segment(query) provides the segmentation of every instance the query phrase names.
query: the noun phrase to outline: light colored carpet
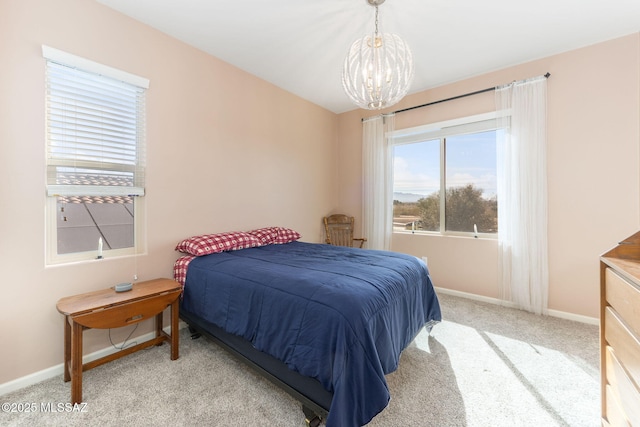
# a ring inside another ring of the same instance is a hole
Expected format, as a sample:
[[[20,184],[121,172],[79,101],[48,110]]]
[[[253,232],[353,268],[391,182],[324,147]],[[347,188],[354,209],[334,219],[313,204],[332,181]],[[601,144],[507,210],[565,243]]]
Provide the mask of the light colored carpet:
[[[556,426],[594,427],[599,425],[598,327],[555,318],[537,316],[516,310],[447,295],[440,295],[444,321],[434,327],[430,337],[423,331],[402,355],[399,369],[387,377],[392,397],[390,405],[369,424],[374,427],[389,426],[467,426],[471,427]],[[83,374],[83,396],[87,404],[84,413],[42,413],[41,403],[68,403],[71,389],[61,376],[0,397],[0,402],[37,404],[35,413],[0,413],[0,425],[7,426],[196,426],[306,426],[300,404],[206,339],[190,340],[188,330],[181,331],[180,358],[170,362],[168,346],[154,347],[91,370]]]

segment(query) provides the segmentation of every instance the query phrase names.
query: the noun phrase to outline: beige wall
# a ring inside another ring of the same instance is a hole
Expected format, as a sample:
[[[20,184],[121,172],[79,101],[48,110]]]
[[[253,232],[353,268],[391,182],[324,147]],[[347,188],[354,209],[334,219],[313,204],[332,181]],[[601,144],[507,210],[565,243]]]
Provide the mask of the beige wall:
[[[548,160],[550,285],[549,303],[550,309],[591,317],[598,317],[599,289],[598,256],[622,239],[638,230],[640,217],[639,206],[640,40],[640,33],[628,36],[454,83],[406,97],[393,111],[551,72],[548,82]],[[427,257],[436,286],[491,297],[498,297],[497,245],[496,240],[393,234],[392,250]],[[361,164],[360,160],[361,134],[360,118],[371,116],[371,112],[359,110],[339,115],[339,143],[345,156],[340,175],[344,181],[352,183],[350,188],[340,193],[341,209],[360,214]],[[495,110],[493,93],[489,92],[396,115],[396,130]]]
[[[54,306],[59,298],[131,280],[136,264],[140,280],[170,276],[177,253],[172,249],[180,239],[195,234],[281,224],[298,230],[306,241],[317,242],[321,237],[321,218],[337,204],[337,197],[332,193],[335,168],[334,154],[337,137],[337,116],[208,55],[153,30],[91,0],[1,0],[0,5],[0,183],[0,261],[3,273],[0,306],[0,340],[3,350],[0,360],[0,384],[62,363],[63,319]],[[135,259],[123,258],[46,268],[44,255],[45,157],[44,108],[44,64],[40,45],[44,44],[149,78],[147,126],[147,194],[146,198],[148,254]],[[86,331],[85,354],[110,346],[105,330]],[[127,330],[113,331],[114,343],[125,339]],[[151,330],[149,323],[135,333]]]
[[[129,279],[136,269],[141,280],[170,275],[176,241],[193,234],[270,225],[290,226],[301,232],[305,241],[321,240],[320,218],[327,213],[340,210],[361,216],[361,118],[372,113],[357,110],[337,116],[90,0],[3,0],[0,4],[0,188],[0,265],[4,274],[0,307],[1,340],[4,350],[0,362],[0,384],[62,363],[62,317],[55,309],[55,302],[63,296],[103,288]],[[550,308],[588,316],[597,316],[598,255],[639,228],[639,38],[637,34],[408,96],[397,108],[415,105],[551,71],[549,83],[549,215],[551,267]],[[48,268],[44,266],[44,65],[40,45],[44,44],[151,79],[148,95],[147,254],[137,258],[114,259]],[[496,297],[497,254],[494,240],[396,235],[393,249],[427,257],[437,286]],[[397,129],[489,111],[493,108],[493,95],[482,95],[398,115]],[[109,346],[106,331],[96,330],[86,332],[85,354]],[[128,331],[114,331],[114,341],[123,340]]]

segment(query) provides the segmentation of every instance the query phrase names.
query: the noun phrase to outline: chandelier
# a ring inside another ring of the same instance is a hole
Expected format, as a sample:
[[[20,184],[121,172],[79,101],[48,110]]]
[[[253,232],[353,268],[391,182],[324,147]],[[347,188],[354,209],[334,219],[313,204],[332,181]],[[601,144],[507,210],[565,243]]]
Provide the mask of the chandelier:
[[[342,79],[343,88],[351,101],[361,108],[372,110],[378,110],[395,104],[401,100],[407,93],[414,77],[414,69],[412,52],[406,43],[397,35],[379,31],[378,8],[385,0],[366,0],[368,4],[375,7],[375,29],[372,35],[367,35],[353,42],[345,59],[343,68]]]

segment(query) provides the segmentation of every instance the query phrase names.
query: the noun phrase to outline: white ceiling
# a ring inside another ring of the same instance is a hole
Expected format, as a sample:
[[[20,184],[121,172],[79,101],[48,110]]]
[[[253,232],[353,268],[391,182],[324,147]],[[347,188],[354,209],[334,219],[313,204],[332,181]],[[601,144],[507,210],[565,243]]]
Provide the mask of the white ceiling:
[[[342,90],[341,74],[344,58],[351,43],[373,30],[374,8],[363,0],[96,0],[102,3],[312,102],[337,113],[355,109]],[[383,31],[397,34],[404,38],[414,52],[416,75],[410,93],[416,92],[484,73],[640,31],[640,0],[388,0],[379,7],[380,23]]]

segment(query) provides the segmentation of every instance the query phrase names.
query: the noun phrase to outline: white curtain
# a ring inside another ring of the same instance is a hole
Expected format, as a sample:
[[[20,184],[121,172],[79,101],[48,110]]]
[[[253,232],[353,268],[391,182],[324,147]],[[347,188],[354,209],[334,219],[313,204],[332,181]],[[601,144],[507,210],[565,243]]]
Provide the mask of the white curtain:
[[[496,88],[496,105],[499,117],[499,124],[507,130],[500,134],[498,145],[498,228],[502,299],[516,303],[519,308],[539,314],[547,314],[548,290],[547,206],[546,149],[546,76],[536,78]]]
[[[363,120],[363,209],[362,213],[363,223],[363,237],[367,238],[366,248],[371,249],[389,250],[391,245],[393,201],[393,189],[392,146],[389,142],[387,135],[394,130],[394,115],[383,115]]]

